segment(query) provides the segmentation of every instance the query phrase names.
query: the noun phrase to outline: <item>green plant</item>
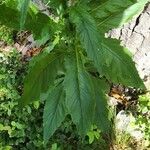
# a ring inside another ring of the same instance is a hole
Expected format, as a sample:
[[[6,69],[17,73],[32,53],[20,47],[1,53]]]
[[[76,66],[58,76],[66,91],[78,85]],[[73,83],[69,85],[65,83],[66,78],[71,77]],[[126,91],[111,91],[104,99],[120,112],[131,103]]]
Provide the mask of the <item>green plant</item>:
[[[136,140],[132,137],[131,136],[131,135],[127,133],[124,131],[125,132],[116,131],[116,138],[113,145],[113,148],[117,150],[117,149],[122,150],[135,150],[139,148],[141,149],[142,148],[137,146],[139,145],[137,143],[139,142],[135,141]]]
[[[138,88],[145,88],[137,72],[133,61],[127,49],[120,46],[120,42],[116,40],[108,38],[105,38],[105,33],[111,29],[122,25],[129,20],[135,15],[140,13],[143,9],[148,0],[141,0],[137,1],[131,0],[105,0],[101,2],[97,1],[73,0],[58,0],[46,1],[51,9],[51,15],[48,16],[40,12],[34,4],[28,0],[20,1],[16,7],[12,7],[12,2],[8,1],[0,4],[0,22],[10,27],[17,29],[23,29],[30,30],[41,45],[43,45],[48,42],[49,43],[45,51],[38,56],[34,57],[30,62],[28,74],[25,79],[23,93],[21,101],[23,105],[40,99],[45,101],[43,120],[44,130],[44,139],[46,143],[69,113],[76,126],[79,134],[83,136],[87,134],[93,124],[97,126],[103,134],[109,136],[111,128],[111,123],[107,106],[106,94],[109,89],[109,82],[119,83],[128,86],[132,86]]]
[[[12,44],[13,43],[12,36],[12,30],[11,29],[6,27],[7,26],[0,25],[0,41],[4,42],[8,44]]]
[[[139,128],[142,132],[144,135],[144,140],[142,141],[143,143],[143,147],[145,147],[150,148],[150,125],[149,127],[150,121],[150,93],[146,93],[148,94],[139,97],[138,108],[138,112],[136,117],[136,121],[135,124],[139,126]]]
[[[43,104],[41,104],[37,101],[31,105],[27,105],[22,111],[18,106],[18,97],[19,99],[22,92],[22,82],[27,70],[27,64],[21,61],[21,55],[14,49],[9,51],[11,52],[6,52],[2,50],[0,52],[0,91],[0,146],[0,150],[16,150],[20,149],[27,150],[25,149],[34,150],[34,149],[39,150],[50,149],[50,147],[55,148],[57,142],[57,148],[62,150],[63,149],[69,149],[67,148],[74,149],[85,149],[93,147],[99,147],[99,141],[96,141],[89,145],[88,142],[88,138],[81,140],[81,137],[77,133],[76,129],[70,118],[66,118],[59,129],[57,131],[51,138],[48,145],[45,148],[43,141],[42,128],[41,124],[42,120]]]

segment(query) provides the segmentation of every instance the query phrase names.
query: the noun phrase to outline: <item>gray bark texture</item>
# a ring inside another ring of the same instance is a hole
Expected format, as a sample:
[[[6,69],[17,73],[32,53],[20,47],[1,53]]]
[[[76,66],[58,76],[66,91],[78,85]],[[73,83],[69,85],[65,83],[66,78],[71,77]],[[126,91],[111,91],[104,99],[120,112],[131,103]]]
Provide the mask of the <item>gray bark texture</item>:
[[[121,45],[122,45],[129,49],[130,51],[133,55],[133,60],[135,61],[137,69],[141,78],[143,79],[148,90],[150,90],[150,4],[148,4],[140,15],[133,18],[132,21],[126,24],[121,28],[114,29],[109,32],[108,35],[110,37],[115,38],[121,40]]]

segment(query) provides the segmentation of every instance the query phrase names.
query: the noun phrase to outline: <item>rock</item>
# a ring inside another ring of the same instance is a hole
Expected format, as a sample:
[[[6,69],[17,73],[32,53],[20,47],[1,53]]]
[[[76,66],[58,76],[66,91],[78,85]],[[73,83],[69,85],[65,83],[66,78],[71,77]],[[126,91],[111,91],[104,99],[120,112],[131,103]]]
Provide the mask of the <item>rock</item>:
[[[122,110],[117,114],[116,119],[116,129],[122,131],[126,131],[128,126],[129,126],[130,122],[130,118],[129,115],[126,114],[124,110]]]
[[[124,133],[124,132],[130,134],[130,136],[131,136],[137,140],[135,141],[139,141],[143,138],[144,134],[143,134],[141,130],[140,132],[140,127],[135,124],[135,119],[131,114],[130,112],[127,113],[123,110],[122,110],[117,114],[116,119],[116,129],[121,132]]]

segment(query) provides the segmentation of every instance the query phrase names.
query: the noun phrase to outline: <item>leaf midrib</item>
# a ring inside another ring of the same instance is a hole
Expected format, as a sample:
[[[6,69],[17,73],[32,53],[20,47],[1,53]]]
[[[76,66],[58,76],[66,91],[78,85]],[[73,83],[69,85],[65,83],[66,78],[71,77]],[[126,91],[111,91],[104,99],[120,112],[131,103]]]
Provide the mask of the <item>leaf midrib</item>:
[[[78,52],[76,48],[76,62],[77,66],[76,64],[77,74],[77,81],[78,85],[77,83],[78,88],[78,92],[80,99],[79,97],[79,102],[81,113],[81,117],[82,119],[79,120],[82,121],[82,129],[83,127],[83,117],[84,119],[83,114],[81,100],[82,100],[81,95],[80,87],[79,76],[80,70],[80,66],[78,58]]]

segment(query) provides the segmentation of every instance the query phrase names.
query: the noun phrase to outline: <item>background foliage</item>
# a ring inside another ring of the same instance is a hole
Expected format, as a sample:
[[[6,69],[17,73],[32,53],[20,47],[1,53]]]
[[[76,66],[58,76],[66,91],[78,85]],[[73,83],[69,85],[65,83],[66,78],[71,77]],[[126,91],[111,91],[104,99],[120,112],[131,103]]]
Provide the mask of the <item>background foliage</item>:
[[[32,106],[27,106],[21,110],[18,106],[18,98],[20,98],[21,90],[22,86],[22,82],[26,68],[26,65],[21,62],[21,58],[17,51],[16,50],[12,50],[11,52],[2,53],[1,51],[0,55],[1,55],[0,59],[1,63],[0,86],[0,105],[1,103],[0,112],[0,147],[3,149],[13,149],[11,148],[18,149],[32,149],[30,148],[36,149],[36,147],[41,147],[42,143],[42,139],[41,130],[42,128],[40,122],[40,112],[43,110],[39,109],[37,112],[38,104],[36,104]],[[38,115],[38,119],[36,121],[35,117],[36,119]],[[25,145],[23,144],[26,143]]]

